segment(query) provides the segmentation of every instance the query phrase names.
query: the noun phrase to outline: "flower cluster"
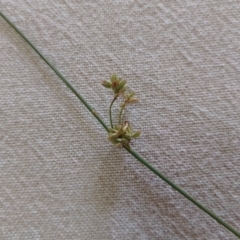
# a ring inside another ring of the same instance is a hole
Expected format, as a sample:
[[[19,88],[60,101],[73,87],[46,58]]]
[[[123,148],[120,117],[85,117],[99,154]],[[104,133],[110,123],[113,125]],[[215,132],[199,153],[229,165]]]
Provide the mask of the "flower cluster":
[[[121,105],[121,106],[134,103],[136,103],[140,100],[135,96],[135,93],[130,91],[126,91],[123,93],[124,99],[124,101]]]
[[[126,81],[119,78],[114,74],[115,75],[112,75],[109,81],[103,81],[102,84],[105,88],[112,89],[114,94],[114,98],[112,101],[110,105],[109,112],[111,127],[109,130],[109,134],[108,138],[110,142],[112,142],[115,146],[120,147],[130,147],[129,144],[131,140],[140,136],[141,132],[139,131],[134,132],[131,127],[129,123],[130,122],[124,121],[122,119],[122,115],[123,111],[127,105],[138,102],[138,98],[135,95],[135,93],[129,90],[126,85]],[[119,96],[123,97],[124,100],[120,106],[121,107],[119,115],[119,121],[117,125],[113,126],[111,109],[114,102]]]
[[[133,131],[129,123],[129,122],[126,121],[122,124],[118,125],[113,128],[110,128],[109,136],[108,137],[109,141],[116,145],[116,147],[121,147],[125,146],[129,147],[129,144],[132,139],[135,138],[139,137],[141,133],[140,131],[133,132]]]
[[[121,79],[122,78],[118,78],[115,74],[111,76],[110,81],[106,81],[106,80],[102,82],[102,85],[105,87],[113,90],[115,94],[115,98],[116,97],[124,93],[126,89],[126,81]]]

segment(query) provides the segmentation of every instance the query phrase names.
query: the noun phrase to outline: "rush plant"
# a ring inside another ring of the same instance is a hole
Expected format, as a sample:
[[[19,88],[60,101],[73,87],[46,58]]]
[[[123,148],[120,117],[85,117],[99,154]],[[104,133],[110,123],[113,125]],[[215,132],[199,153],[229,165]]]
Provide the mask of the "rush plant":
[[[235,235],[240,238],[240,233],[235,229],[224,221],[218,216],[199,202],[194,198],[156,169],[151,165],[141,156],[138,153],[131,149],[129,144],[132,139],[136,138],[140,135],[140,131],[133,132],[128,122],[122,120],[122,113],[127,105],[131,103],[137,102],[137,98],[136,98],[134,93],[126,89],[126,81],[122,80],[115,75],[111,77],[110,81],[104,81],[103,84],[106,88],[112,89],[114,93],[114,97],[110,105],[109,109],[110,121],[111,127],[109,128],[106,123],[102,120],[92,107],[87,102],[64,77],[52,64],[28,39],[4,14],[0,10],[0,15],[32,48],[42,59],[58,76],[62,81],[79,99],[93,115],[106,130],[109,134],[109,140],[117,146],[124,148],[126,150],[145,166],[168,184],[177,191],[202,210]],[[122,96],[124,100],[121,106],[118,124],[114,126],[112,119],[111,109],[113,104],[119,96]]]

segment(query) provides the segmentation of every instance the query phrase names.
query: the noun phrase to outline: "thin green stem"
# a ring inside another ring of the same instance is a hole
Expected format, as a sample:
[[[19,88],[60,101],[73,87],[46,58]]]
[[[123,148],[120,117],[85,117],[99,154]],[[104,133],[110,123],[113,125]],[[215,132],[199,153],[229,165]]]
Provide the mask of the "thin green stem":
[[[123,147],[132,155],[149,169],[163,180],[177,191],[184,196],[194,204],[201,209],[210,216],[238,237],[240,238],[240,233],[232,227],[225,222],[219,217],[211,211],[205,207],[191,196],[178,186],[161,173],[152,166],[141,156],[130,148],[129,148],[125,146]],[[93,109],[84,99],[74,88],[63,76],[41,53],[21,32],[5,15],[0,12],[0,16],[2,16],[6,21],[33,49],[49,66],[59,77],[63,82],[79,99],[87,108],[93,115],[101,124],[109,133],[109,130],[107,126],[104,122],[96,113]],[[113,103],[116,99],[112,102],[111,106]]]
[[[214,213],[207,208],[182,189],[173,182],[170,180],[160,172],[157,170],[152,166],[140,155],[136,152],[132,150],[132,149],[125,146],[123,147],[138,160],[144,165],[158,176],[167,183],[173,188],[184,196],[194,204],[201,209],[210,216],[230,231],[240,238],[240,233],[231,226],[225,222],[219,217]]]
[[[123,111],[126,106],[126,104],[124,103],[121,108],[119,116],[119,124],[121,124],[122,116]]]
[[[0,14],[11,27],[28,43],[32,48],[45,62],[58,76],[63,82],[79,99],[87,108],[94,116],[107,131],[109,131],[107,126],[104,122],[98,115],[96,112],[87,102],[74,88],[67,80],[53,65],[31,42],[27,38],[4,14],[0,11]]]
[[[113,124],[112,115],[112,108],[113,104],[117,98],[117,96],[115,97],[114,98],[111,103],[109,109],[109,115],[111,127],[113,128]]]

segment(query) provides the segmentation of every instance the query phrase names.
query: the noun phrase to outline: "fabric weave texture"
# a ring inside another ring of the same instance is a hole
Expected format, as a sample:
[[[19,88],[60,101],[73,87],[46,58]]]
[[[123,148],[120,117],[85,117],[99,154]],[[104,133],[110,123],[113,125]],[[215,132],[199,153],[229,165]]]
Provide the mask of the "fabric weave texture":
[[[60,1],[1,0],[0,9],[64,75],[105,121],[109,124],[108,109],[112,96],[111,92],[101,86],[101,81],[106,80],[114,73],[127,80],[130,88],[137,93],[141,103],[129,107],[124,117],[131,122],[136,130],[141,129],[143,135],[131,146],[155,167],[234,227],[240,231],[240,34],[240,1],[182,1],[144,0]],[[4,20],[0,18],[0,222],[0,239],[60,239],[103,240],[112,239],[137,240],[212,239],[233,240],[237,238],[144,167],[124,150],[115,149],[107,140],[107,133],[88,111],[40,58],[16,33]],[[118,102],[114,108],[114,120],[118,111]]]

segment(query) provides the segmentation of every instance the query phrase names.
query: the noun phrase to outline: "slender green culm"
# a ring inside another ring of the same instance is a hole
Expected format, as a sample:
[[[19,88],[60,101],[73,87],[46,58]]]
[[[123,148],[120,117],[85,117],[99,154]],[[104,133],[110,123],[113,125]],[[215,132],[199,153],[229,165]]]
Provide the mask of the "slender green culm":
[[[126,146],[122,146],[139,161],[168,184],[177,191],[184,196],[194,204],[201,209],[210,216],[227,229],[240,238],[240,233],[231,226],[225,222],[219,217],[211,211],[205,207],[191,196],[178,186],[161,173],[152,166],[141,156],[130,148]],[[94,116],[109,133],[109,129],[103,120],[98,116],[94,110],[74,88],[64,77],[46,58],[24,35],[1,11],[0,10],[0,14],[3,19],[25,40],[32,48],[45,62],[59,77],[63,82],[79,99],[87,108]]]
[[[119,120],[118,121],[120,125],[122,118],[122,114],[125,107],[125,104],[123,104],[123,106],[121,108],[119,115]]]
[[[0,11],[0,14],[11,27],[28,43],[32,48],[45,62],[58,76],[63,82],[79,99],[87,108],[95,117],[106,130],[109,131],[107,126],[104,122],[98,115],[96,112],[87,102],[74,88],[67,80],[51,63],[27,38],[4,14]]]
[[[113,124],[112,115],[112,108],[114,101],[115,103],[116,98],[114,98],[111,103],[109,109],[109,115],[111,128],[113,128]]]

